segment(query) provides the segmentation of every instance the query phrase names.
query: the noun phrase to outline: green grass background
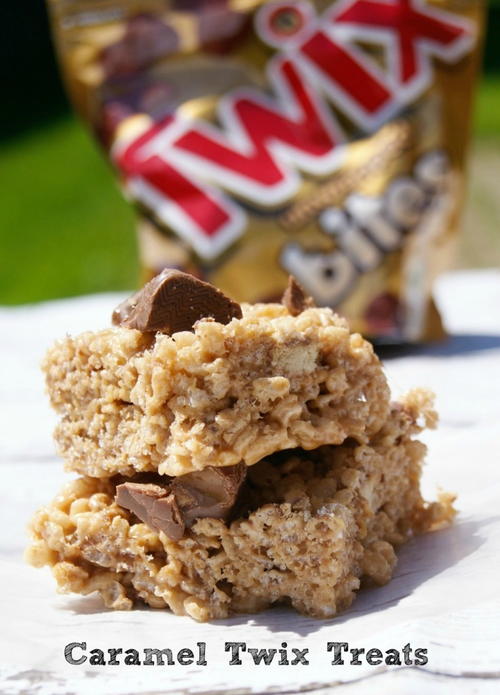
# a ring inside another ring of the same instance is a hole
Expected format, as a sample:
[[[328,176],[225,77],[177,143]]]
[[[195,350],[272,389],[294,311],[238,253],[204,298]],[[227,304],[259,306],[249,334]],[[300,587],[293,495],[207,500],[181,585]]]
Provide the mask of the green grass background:
[[[74,117],[65,116],[41,127],[18,136],[2,144],[0,175],[0,263],[0,304],[15,304],[93,292],[132,288],[138,279],[133,212],[120,194],[113,174],[88,134]],[[470,170],[471,176],[459,260],[461,266],[500,266],[500,76],[490,74],[482,80],[478,93]]]
[[[137,275],[137,266],[132,209],[122,198],[111,170],[86,131],[75,118],[67,116],[3,144],[0,172],[0,188],[2,199],[0,207],[0,257],[3,261],[0,276],[0,303],[12,304],[113,289],[123,289],[135,286]]]

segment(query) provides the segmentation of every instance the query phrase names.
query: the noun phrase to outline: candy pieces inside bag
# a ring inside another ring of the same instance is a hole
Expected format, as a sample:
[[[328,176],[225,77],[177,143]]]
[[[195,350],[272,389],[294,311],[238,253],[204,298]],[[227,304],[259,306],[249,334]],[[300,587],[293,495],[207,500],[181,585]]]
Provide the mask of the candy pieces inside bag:
[[[482,28],[483,0],[299,0],[268,2],[253,0],[48,0],[60,59],[73,102],[106,151],[129,199],[137,205],[140,254],[146,280],[167,267],[184,270],[211,282],[239,301],[272,301],[280,298],[292,273],[318,305],[329,305],[349,319],[354,329],[384,342],[413,342],[438,337],[443,330],[431,296],[434,277],[451,261],[464,195],[464,163]]]

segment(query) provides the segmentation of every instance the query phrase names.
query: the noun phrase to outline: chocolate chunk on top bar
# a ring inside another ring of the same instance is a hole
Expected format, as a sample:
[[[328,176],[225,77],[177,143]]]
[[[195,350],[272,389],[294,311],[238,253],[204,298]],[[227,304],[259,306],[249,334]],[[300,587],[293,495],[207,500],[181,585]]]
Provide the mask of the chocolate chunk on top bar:
[[[315,306],[314,300],[309,296],[307,296],[304,290],[294,277],[290,275],[287,286],[281,300],[282,304],[286,307],[292,316],[297,316],[304,311],[304,310]]]
[[[113,313],[112,322],[116,325],[139,330],[143,332],[161,332],[170,335],[180,331],[192,330],[195,323],[202,318],[212,318],[219,323],[227,324],[234,318],[241,318],[242,314],[240,305],[227,297],[217,288],[186,273],[177,270],[167,269],[156,276],[139,291],[120,304]]]

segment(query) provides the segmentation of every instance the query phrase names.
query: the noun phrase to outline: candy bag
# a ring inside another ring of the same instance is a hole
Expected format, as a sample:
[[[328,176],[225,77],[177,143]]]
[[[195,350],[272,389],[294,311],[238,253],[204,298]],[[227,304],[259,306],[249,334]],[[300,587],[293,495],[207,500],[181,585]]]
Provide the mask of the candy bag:
[[[166,266],[185,270],[211,282],[238,301],[277,301],[292,273],[318,304],[330,306],[348,318],[355,329],[384,342],[412,342],[438,337],[443,329],[432,300],[432,281],[451,261],[464,195],[464,165],[482,29],[482,0],[295,0],[270,2],[243,0],[48,0],[60,60],[74,106],[92,129],[115,168],[127,197],[137,206],[139,247],[146,280]]]

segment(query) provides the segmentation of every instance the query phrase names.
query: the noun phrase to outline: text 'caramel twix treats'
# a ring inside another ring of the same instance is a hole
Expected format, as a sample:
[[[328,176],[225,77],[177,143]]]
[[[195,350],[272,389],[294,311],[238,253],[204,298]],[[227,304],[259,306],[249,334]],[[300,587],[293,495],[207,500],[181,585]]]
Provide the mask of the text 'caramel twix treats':
[[[417,388],[398,403],[391,402],[386,379],[371,345],[328,308],[318,308],[292,277],[281,303],[239,305],[208,284],[179,271],[164,271],[113,312],[114,327],[60,340],[46,355],[44,369],[51,403],[61,418],[54,434],[67,469],[82,475],[67,485],[50,505],[37,512],[31,526],[33,541],[26,554],[32,565],[50,565],[61,591],[87,594],[98,590],[107,606],[123,610],[140,601],[200,620],[220,618],[235,612],[253,612],[283,602],[310,616],[330,617],[350,605],[363,579],[382,584],[389,580],[396,562],[395,548],[413,534],[447,523],[453,516],[450,496],[430,504],[421,499],[419,480],[425,446],[413,437],[425,426],[435,426],[431,395]]]

